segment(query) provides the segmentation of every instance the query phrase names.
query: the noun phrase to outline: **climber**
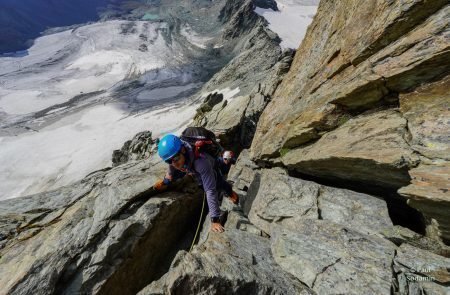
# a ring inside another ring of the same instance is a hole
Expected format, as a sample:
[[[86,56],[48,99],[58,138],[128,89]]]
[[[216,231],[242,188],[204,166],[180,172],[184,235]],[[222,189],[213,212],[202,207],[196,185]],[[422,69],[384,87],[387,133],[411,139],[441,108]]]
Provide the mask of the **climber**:
[[[206,193],[206,197],[211,219],[211,230],[215,232],[223,232],[224,230],[221,220],[221,214],[219,200],[219,192],[223,190],[234,204],[239,203],[239,197],[232,189],[231,185],[224,179],[218,168],[216,159],[206,152],[202,153],[196,153],[192,145],[176,136],[171,134],[163,136],[158,145],[158,154],[169,166],[168,170],[163,180],[158,181],[153,187],[157,190],[164,190],[174,181],[185,176],[186,174],[195,175],[200,185]]]
[[[218,158],[218,162],[219,168],[221,171],[222,175],[226,175],[229,173],[231,166],[232,165],[236,163],[236,160],[232,151],[225,151],[222,156]]]

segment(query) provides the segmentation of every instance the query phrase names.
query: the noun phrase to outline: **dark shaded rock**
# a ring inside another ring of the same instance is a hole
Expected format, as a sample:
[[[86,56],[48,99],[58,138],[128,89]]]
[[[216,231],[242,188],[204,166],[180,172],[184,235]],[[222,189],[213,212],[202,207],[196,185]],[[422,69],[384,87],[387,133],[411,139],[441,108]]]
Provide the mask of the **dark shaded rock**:
[[[213,93],[212,93],[207,96],[202,104],[197,111],[197,115],[195,116],[198,116],[204,113],[211,111],[213,107],[223,101],[223,95],[224,94],[215,92]]]
[[[252,2],[256,5],[255,6],[266,9],[271,9],[275,11],[278,11],[278,9],[276,1],[272,0],[255,0]]]
[[[152,145],[155,143],[152,138],[152,133],[149,131],[145,131],[139,133],[134,136],[132,140],[126,141],[120,150],[114,150],[113,152],[112,159],[113,167],[123,164],[129,161],[141,160],[149,157],[152,152],[156,147]]]

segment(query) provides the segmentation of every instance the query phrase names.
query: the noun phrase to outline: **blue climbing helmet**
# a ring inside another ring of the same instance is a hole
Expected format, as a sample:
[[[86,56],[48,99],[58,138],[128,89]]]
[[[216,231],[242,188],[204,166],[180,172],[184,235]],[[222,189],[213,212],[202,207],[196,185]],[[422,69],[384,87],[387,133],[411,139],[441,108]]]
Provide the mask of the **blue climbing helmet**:
[[[172,134],[167,134],[160,139],[158,146],[158,154],[165,162],[173,157],[181,150],[182,144],[181,140],[176,136]]]

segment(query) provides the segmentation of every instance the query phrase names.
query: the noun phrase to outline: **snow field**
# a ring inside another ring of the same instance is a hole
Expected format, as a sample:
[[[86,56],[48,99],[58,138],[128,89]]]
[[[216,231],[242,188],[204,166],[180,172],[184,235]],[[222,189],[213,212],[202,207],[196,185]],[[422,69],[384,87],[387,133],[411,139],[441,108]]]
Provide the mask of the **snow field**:
[[[276,0],[279,11],[274,11],[271,9],[264,9],[256,6],[255,12],[267,19],[269,23],[269,28],[273,31],[278,34],[282,41],[280,45],[283,49],[287,48],[296,49],[298,48],[306,33],[307,28],[311,22],[317,10],[319,0]]]

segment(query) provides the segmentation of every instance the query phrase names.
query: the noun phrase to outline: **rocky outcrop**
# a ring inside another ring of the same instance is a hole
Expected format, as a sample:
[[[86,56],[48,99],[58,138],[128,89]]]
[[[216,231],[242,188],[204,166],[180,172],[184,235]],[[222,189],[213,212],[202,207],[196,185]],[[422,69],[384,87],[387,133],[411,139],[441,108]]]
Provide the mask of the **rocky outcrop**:
[[[123,164],[129,161],[133,161],[140,160],[150,157],[152,152],[156,147],[152,145],[156,142],[152,140],[152,133],[149,131],[145,131],[139,133],[134,136],[132,140],[126,141],[120,150],[114,150],[113,152],[112,159],[113,167]]]
[[[195,221],[188,222],[192,216],[197,214],[200,204],[200,197],[194,193],[170,192],[153,197],[155,193],[151,188],[151,184],[164,174],[165,165],[161,164],[157,158],[146,161],[128,163],[109,170],[94,173],[75,185],[44,194],[1,202],[0,207],[2,242],[0,253],[0,281],[2,294],[102,293],[107,294],[133,294],[162,274],[165,268],[178,249],[183,248],[183,240]]]
[[[280,54],[276,59],[264,57],[260,60],[253,56],[251,60],[259,60],[261,68],[257,71],[262,74],[248,79],[256,86],[246,95],[245,88],[240,90],[240,95],[232,99],[218,102],[211,107],[210,99],[207,97],[201,107],[197,110],[197,114],[192,125],[201,126],[210,129],[215,130],[218,134],[225,146],[236,146],[247,148],[251,145],[256,128],[257,123],[261,114],[270,100],[276,88],[281,81],[288,69],[292,60],[293,51],[289,50],[279,53],[277,47],[273,47],[266,49],[273,51],[271,55]],[[241,65],[247,68],[250,56],[238,56],[233,62]],[[257,47],[251,47],[251,53],[261,57]],[[231,69],[225,68],[216,79],[220,79],[220,75],[228,73]],[[259,42],[268,42],[260,40]],[[246,85],[245,82],[240,85]]]
[[[210,111],[212,110],[214,106],[223,101],[223,94],[215,92],[213,93],[208,94],[204,101],[197,110],[197,112],[196,117],[201,116],[205,113]]]
[[[242,148],[248,148],[251,144],[259,117],[291,64],[293,56],[293,50],[281,51],[279,37],[267,28],[267,21],[254,12],[255,7],[253,1],[228,1],[221,13],[221,17],[227,17],[231,20],[224,29],[221,37],[225,47],[230,48],[230,44],[235,44],[233,50],[235,55],[224,68],[213,76],[203,88],[205,92],[224,94],[219,92],[223,90],[238,89],[238,94],[219,102],[207,97],[199,108],[192,124],[196,126],[202,126],[215,131],[219,136],[224,146],[237,145],[236,152]],[[266,6],[273,6],[274,1],[258,1]]]
[[[438,170],[447,165],[450,142],[448,135],[448,111],[445,105],[448,100],[449,21],[450,7],[446,1],[392,1],[388,3],[372,2],[368,5],[362,2],[322,1],[317,14],[296,54],[292,66],[261,116],[251,148],[252,158],[261,164],[281,165],[301,175],[307,175],[321,180],[339,182],[343,186],[347,182],[357,186],[370,186],[392,191],[405,187],[400,193],[410,199],[409,204],[426,216],[429,236],[448,241],[448,215],[442,212],[449,206],[446,189],[434,181],[429,182],[427,191],[413,192],[417,187],[414,183],[408,186],[416,171],[424,171],[425,167]],[[439,197],[434,192],[441,191],[443,196]]]
[[[221,41],[226,48],[234,54],[228,64],[212,77],[204,87],[204,91],[215,91],[219,86],[223,88],[227,87],[233,89],[238,87],[243,95],[247,94],[259,83],[266,80],[268,74],[274,65],[280,59],[281,49],[279,46],[280,38],[266,27],[266,21],[254,12],[254,5],[251,0],[239,1],[229,0],[222,13],[227,16],[227,22],[222,32]]]
[[[417,165],[419,158],[404,139],[407,133],[407,121],[397,112],[393,110],[386,110],[351,119],[338,128],[325,134],[314,143],[300,148],[282,150],[283,154],[280,160],[289,168],[307,174],[311,174],[329,179],[339,179],[356,181],[362,183],[387,187],[398,188],[409,183],[408,169]]]

